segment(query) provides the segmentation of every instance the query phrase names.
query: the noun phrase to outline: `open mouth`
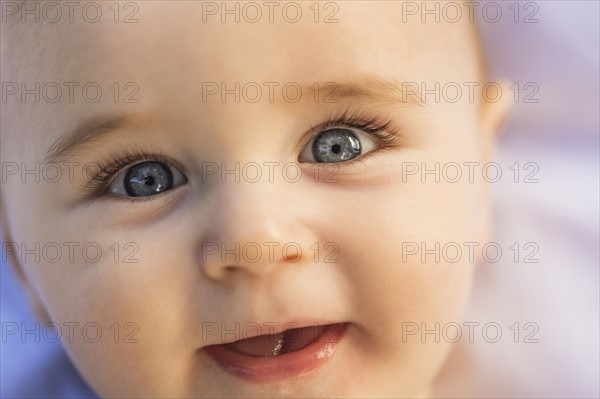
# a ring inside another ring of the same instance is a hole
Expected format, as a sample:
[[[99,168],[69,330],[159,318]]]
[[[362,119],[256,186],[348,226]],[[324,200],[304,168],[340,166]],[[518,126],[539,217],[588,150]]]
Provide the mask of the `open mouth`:
[[[300,377],[315,370],[333,355],[335,348],[342,338],[347,327],[347,323],[336,323],[338,324],[319,325],[290,329],[278,333],[261,335],[224,344],[208,346],[204,348],[207,354],[230,374],[257,382],[272,382],[294,377]]]

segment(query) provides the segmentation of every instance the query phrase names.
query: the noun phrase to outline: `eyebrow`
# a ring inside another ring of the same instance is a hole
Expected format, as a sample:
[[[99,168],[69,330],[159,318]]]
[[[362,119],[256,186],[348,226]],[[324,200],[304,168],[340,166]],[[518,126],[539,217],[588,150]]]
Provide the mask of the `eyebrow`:
[[[385,78],[370,74],[363,74],[353,79],[339,82],[331,81],[320,83],[316,82],[317,88],[333,102],[339,102],[340,99],[354,100],[359,99],[377,102],[381,104],[396,105],[407,105],[424,106],[425,104],[417,83],[413,82],[401,82]],[[315,90],[315,84],[309,86],[305,86],[307,90]]]
[[[54,141],[48,150],[44,160],[47,163],[55,163],[67,156],[81,146],[92,142],[99,139],[108,134],[116,131],[125,129],[134,125],[134,117],[131,115],[118,115],[113,117],[101,116],[96,116],[82,122]]]
[[[339,83],[334,81],[316,82],[320,95],[330,95],[333,103],[337,103],[341,100],[360,100],[376,102],[380,104],[401,105],[405,104],[419,106],[425,105],[416,83],[399,82],[372,75],[364,74],[354,79]],[[44,159],[45,163],[56,163],[79,147],[100,139],[108,134],[136,125],[134,116],[128,114],[110,117],[102,116],[97,116],[80,123],[74,128],[54,141],[48,150]],[[311,85],[304,85],[302,89],[315,89],[315,83]],[[411,91],[406,90],[409,84]],[[330,92],[330,88],[334,88],[334,92]]]

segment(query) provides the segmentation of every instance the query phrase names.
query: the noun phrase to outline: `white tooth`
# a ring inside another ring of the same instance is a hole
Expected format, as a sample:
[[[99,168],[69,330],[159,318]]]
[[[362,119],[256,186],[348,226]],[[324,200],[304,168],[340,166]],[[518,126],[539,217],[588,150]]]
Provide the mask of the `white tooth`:
[[[281,350],[282,350],[283,344],[284,343],[283,334],[280,334],[278,341],[276,345],[272,351],[273,356],[275,356],[279,355]]]

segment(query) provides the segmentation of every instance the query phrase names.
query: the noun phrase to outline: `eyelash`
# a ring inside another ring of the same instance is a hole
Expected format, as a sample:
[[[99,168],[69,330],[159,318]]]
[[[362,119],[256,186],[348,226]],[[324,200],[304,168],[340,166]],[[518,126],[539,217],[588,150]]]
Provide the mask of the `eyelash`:
[[[125,150],[124,154],[118,157],[112,157],[105,161],[96,161],[94,165],[97,171],[91,177],[85,185],[85,189],[88,190],[93,198],[97,198],[106,195],[113,196],[105,191],[117,175],[118,173],[123,171],[126,167],[135,165],[135,164],[147,161],[156,161],[178,169],[185,175],[185,169],[180,165],[176,163],[166,156],[160,153],[147,152],[138,148],[138,150]],[[144,200],[144,198],[135,198],[136,201]]]
[[[364,112],[358,112],[350,113],[347,109],[340,116],[330,115],[327,121],[311,128],[305,139],[300,143],[298,151],[300,151],[309,143],[321,133],[335,127],[352,128],[362,131],[376,140],[378,145],[376,149],[351,160],[342,163],[346,165],[362,162],[370,155],[378,151],[394,148],[400,137],[400,129],[394,125],[393,121],[379,116],[371,116]],[[92,198],[97,198],[108,194],[106,190],[115,177],[127,167],[139,163],[147,161],[156,161],[178,169],[185,175],[185,171],[183,167],[161,153],[148,152],[139,149],[137,150],[125,150],[124,154],[118,157],[114,156],[105,161],[98,161],[94,163],[97,170],[85,185],[85,189],[90,192]],[[140,201],[139,197],[134,200]]]
[[[344,165],[349,165],[358,162],[362,162],[369,155],[382,150],[388,150],[397,146],[401,136],[399,127],[395,126],[392,119],[387,119],[383,117],[371,115],[366,112],[355,112],[351,114],[349,110],[345,110],[340,116],[330,115],[327,121],[311,128],[307,138],[302,141],[299,147],[298,151],[302,150],[303,148],[321,133],[333,128],[339,127],[356,129],[366,133],[377,141],[378,147],[374,150],[348,161],[343,162]]]

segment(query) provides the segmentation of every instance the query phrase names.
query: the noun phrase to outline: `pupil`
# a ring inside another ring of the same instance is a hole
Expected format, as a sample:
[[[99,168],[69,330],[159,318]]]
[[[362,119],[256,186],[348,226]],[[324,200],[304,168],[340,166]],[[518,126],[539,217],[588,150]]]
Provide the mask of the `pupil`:
[[[155,180],[153,176],[148,176],[144,178],[144,181],[145,185],[149,186],[153,186],[155,182]]]
[[[337,144],[336,144],[332,146],[331,151],[336,154],[338,154],[341,150],[341,146]]]

